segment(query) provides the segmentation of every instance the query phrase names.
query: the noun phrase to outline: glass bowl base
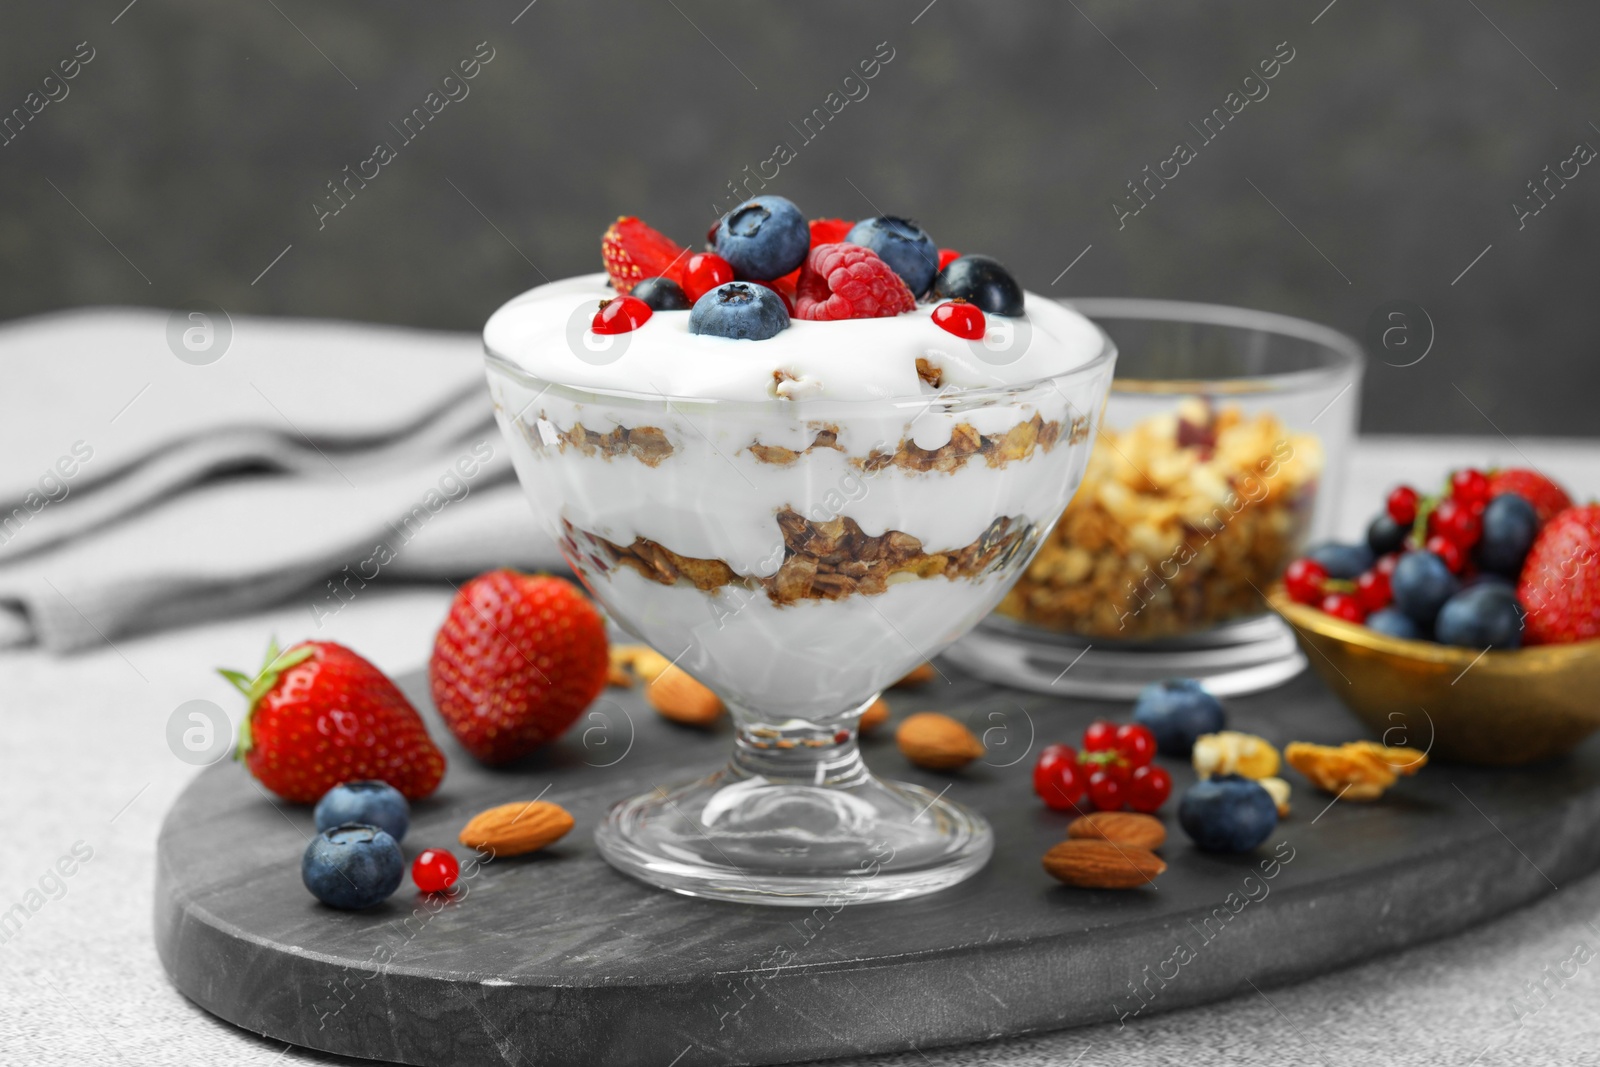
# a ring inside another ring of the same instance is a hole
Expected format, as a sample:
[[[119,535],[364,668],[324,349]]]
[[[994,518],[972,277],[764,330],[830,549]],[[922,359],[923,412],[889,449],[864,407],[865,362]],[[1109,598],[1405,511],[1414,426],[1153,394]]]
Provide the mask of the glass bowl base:
[[[993,830],[979,814],[919,786],[878,780],[856,760],[858,773],[817,784],[745,774],[735,765],[673,790],[658,789],[616,804],[594,836],[602,856],[617,869],[647,883],[687,895],[753,904],[828,907],[911,898],[947,888],[971,876],[987,862],[993,850]]]
[[[1272,688],[1298,675],[1308,664],[1287,626],[1276,616],[1268,614],[1232,622],[1192,635],[1138,643],[1098,640],[1048,631],[992,615],[944,653],[944,658],[971,674],[998,684],[1054,695],[1132,699],[1151,682],[1180,677],[1199,679],[1215,696],[1236,696]]]

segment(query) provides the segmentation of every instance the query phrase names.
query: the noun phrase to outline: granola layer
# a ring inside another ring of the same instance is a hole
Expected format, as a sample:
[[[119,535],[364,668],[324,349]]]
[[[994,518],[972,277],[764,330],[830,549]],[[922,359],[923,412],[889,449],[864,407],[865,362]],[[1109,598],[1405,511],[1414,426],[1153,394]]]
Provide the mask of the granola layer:
[[[774,517],[783,541],[783,560],[771,577],[740,575],[723,560],[686,557],[648,538],[638,537],[626,547],[563,521],[569,552],[597,566],[602,573],[623,566],[663,585],[687,583],[708,594],[732,587],[763,592],[775,605],[787,605],[806,600],[838,600],[857,594],[868,596],[880,594],[898,582],[925,578],[974,579],[1001,569],[1026,555],[1037,536],[1035,526],[1022,517],[1003,516],[995,519],[972,544],[945,551],[930,551],[911,534],[893,530],[870,536],[848,515],[820,523],[809,520],[787,507]]]

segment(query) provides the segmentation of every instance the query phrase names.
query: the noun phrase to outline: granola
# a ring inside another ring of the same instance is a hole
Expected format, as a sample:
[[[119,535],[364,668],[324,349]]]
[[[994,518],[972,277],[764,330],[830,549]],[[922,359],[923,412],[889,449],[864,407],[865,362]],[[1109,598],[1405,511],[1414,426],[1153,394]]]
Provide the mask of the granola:
[[[1035,559],[997,610],[1002,614],[1043,627],[1098,637],[1149,638],[1183,634],[1263,610],[1259,591],[1274,581],[1304,540],[1324,459],[1316,436],[1292,432],[1270,412],[1247,416],[1237,404],[1216,408],[1192,398],[1171,413],[1151,417],[1124,431],[1104,429],[1078,492]]]
[[[620,545],[563,520],[568,557],[584,561],[602,573],[623,566],[665,586],[685,582],[708,594],[732,587],[762,592],[777,606],[807,600],[839,600],[852,595],[877,596],[897,582],[941,576],[951,580],[979,577],[1001,569],[1026,556],[1037,536],[1036,526],[1019,517],[997,517],[972,544],[945,551],[929,550],[913,535],[893,530],[875,536],[866,534],[852,518],[842,517],[825,522],[814,522],[787,508],[777,512],[776,521],[783,540],[783,559],[776,573],[767,578],[739,574],[723,560],[686,557],[644,536],[627,545]]]

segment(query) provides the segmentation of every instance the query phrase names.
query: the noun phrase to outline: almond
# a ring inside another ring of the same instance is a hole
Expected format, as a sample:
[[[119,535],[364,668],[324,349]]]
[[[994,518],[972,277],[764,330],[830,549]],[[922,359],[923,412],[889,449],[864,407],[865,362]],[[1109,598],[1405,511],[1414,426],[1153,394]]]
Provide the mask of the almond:
[[[1166,839],[1165,827],[1160,820],[1148,814],[1118,811],[1100,811],[1077,818],[1068,825],[1067,831],[1069,839],[1103,839],[1117,844],[1152,850],[1161,847]]]
[[[936,675],[935,669],[930,662],[923,662],[893,684],[893,688],[910,688],[919,686],[932,680]]]
[[[646,700],[664,717],[674,722],[697,726],[710,726],[721,715],[723,707],[721,700],[708,688],[678,667],[670,665],[648,684],[645,691]]]
[[[647,645],[639,644],[612,645],[609,650],[609,657],[611,684],[631,688],[631,680],[617,681],[618,676],[630,674],[648,683],[656,678],[671,662]]]
[[[1165,862],[1148,849],[1103,840],[1085,839],[1070,839],[1054,846],[1043,857],[1042,864],[1048,874],[1066,884],[1082,888],[1113,889],[1138,888],[1151,882],[1167,868]]]
[[[863,733],[870,733],[887,722],[890,716],[890,711],[886,701],[880,697],[871,704],[862,715],[858,723],[858,730]]]
[[[484,811],[473,817],[459,833],[458,839],[462,845],[499,856],[511,856],[539,850],[560,839],[573,828],[574,820],[566,810],[553,803],[534,800],[504,804]]]
[[[937,770],[952,770],[959,769],[985,753],[985,747],[962,723],[948,716],[932,712],[922,712],[910,716],[902,722],[896,733],[897,744],[908,760],[921,767]]]

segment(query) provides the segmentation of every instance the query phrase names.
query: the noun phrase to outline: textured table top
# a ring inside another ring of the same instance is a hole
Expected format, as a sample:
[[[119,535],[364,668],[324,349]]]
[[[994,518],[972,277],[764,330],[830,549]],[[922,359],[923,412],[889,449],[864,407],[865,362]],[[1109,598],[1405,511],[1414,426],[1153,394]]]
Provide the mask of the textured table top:
[[[302,603],[228,622],[127,640],[69,660],[26,651],[0,656],[0,817],[7,849],[0,889],[0,916],[33,908],[19,925],[0,928],[0,1062],[146,1064],[341,1062],[262,1040],[217,1021],[187,1002],[166,982],[150,938],[154,846],[163,813],[196,770],[174,758],[166,743],[167,718],[185,700],[209,699],[232,711],[238,706],[212,666],[254,664],[271,633],[289,641],[310,634],[351,644],[392,673],[423,663],[451,590],[374,586],[317,630]],[[842,1062],[862,1065],[1186,1064],[1360,1063],[1481,1065],[1580,1062],[1600,1051],[1600,876],[1565,885],[1527,909],[1457,937],[1277,991],[1136,1021],[966,1047]],[[1363,440],[1345,494],[1353,527],[1385,486],[1402,479],[1430,484],[1447,464],[1534,463],[1588,498],[1600,494],[1600,443],[1506,441],[1498,436],[1467,440]],[[1505,863],[1525,863],[1509,840]]]

